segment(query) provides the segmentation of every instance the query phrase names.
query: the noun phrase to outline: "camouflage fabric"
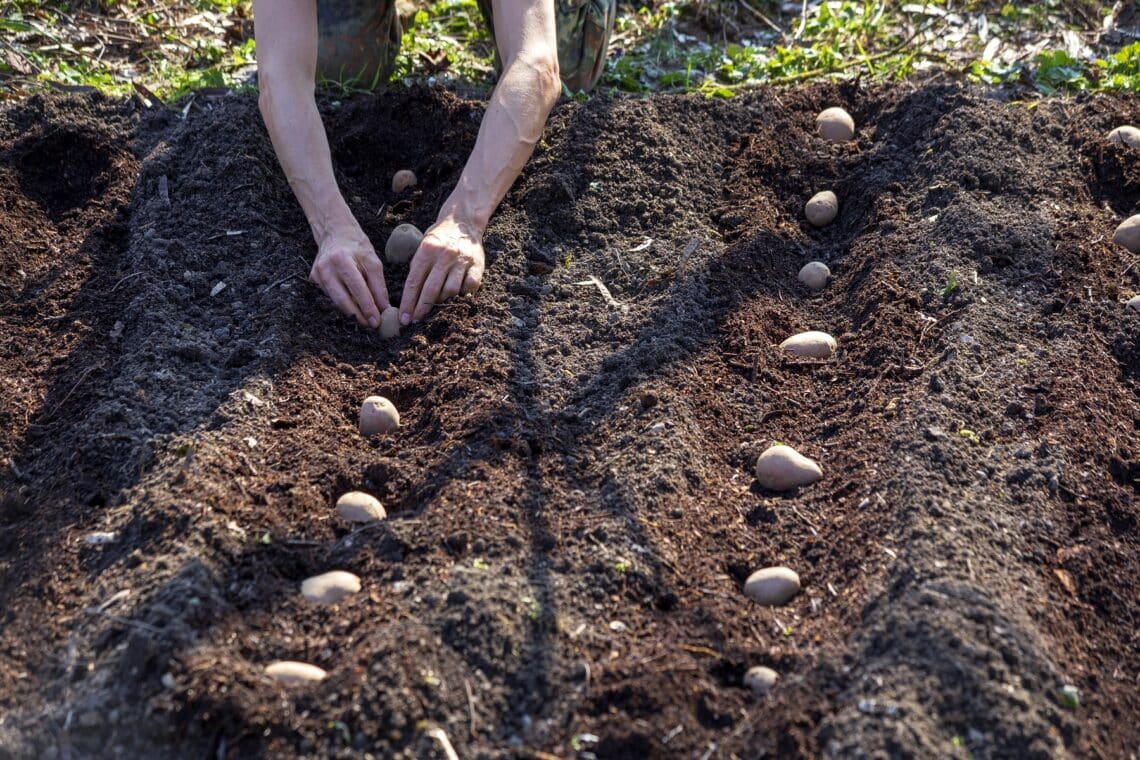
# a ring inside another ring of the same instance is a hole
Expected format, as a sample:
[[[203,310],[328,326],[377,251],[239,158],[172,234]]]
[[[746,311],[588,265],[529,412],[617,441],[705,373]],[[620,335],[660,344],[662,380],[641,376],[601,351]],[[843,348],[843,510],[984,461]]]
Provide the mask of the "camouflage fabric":
[[[401,31],[395,0],[317,0],[318,42],[317,78],[372,88],[387,81],[392,73],[401,38]]]
[[[590,90],[601,77],[616,16],[616,0],[554,0],[556,15],[556,29],[558,54],[561,77],[564,86],[572,93]],[[478,0],[478,5],[494,37],[494,25],[491,0]],[[496,56],[496,67],[500,63]]]
[[[401,30],[394,0],[317,0],[319,42],[317,76],[321,78],[360,86],[373,87],[388,80],[392,73],[401,38]],[[555,4],[558,55],[562,81],[570,92],[591,90],[601,76],[616,15],[616,0],[552,0]],[[478,0],[479,7],[494,37],[494,25],[491,0]]]

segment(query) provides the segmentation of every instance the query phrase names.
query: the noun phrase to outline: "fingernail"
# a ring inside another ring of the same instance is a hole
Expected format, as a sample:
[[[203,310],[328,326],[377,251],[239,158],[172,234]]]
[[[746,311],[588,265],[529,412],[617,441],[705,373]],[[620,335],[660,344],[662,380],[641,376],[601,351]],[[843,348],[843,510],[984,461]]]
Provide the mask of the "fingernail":
[[[411,322],[411,315],[407,313],[402,313],[400,317],[401,324],[405,326],[409,325]]]
[[[369,324],[371,328],[375,329],[378,327],[379,323],[378,319],[375,317],[371,317],[369,320]]]

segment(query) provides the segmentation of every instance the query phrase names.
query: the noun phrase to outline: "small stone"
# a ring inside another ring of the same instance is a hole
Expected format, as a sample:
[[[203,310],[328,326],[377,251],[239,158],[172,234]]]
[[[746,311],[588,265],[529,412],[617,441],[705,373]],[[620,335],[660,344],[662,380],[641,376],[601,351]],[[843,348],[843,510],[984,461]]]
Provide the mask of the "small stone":
[[[85,542],[89,545],[101,545],[111,543],[117,540],[118,536],[117,532],[96,531],[88,534],[85,538]]]
[[[755,696],[764,696],[769,692],[778,680],[778,674],[773,670],[767,667],[761,666],[756,666],[749,669],[746,673],[743,679],[744,685],[751,690]]]
[[[930,441],[944,441],[949,439],[949,435],[938,427],[932,426],[925,429],[925,437]]]
[[[855,124],[850,114],[840,107],[831,107],[821,112],[817,117],[817,126],[821,137],[832,142],[845,142],[850,140],[854,137]]]
[[[392,191],[397,194],[401,193],[405,190],[418,184],[418,180],[415,174],[410,170],[405,169],[397,171],[393,176],[392,185]]]
[[[798,574],[785,567],[769,567],[754,572],[746,581],[744,585],[744,593],[759,604],[767,606],[778,606],[787,603],[798,593],[801,587]]]
[[[301,588],[302,594],[308,601],[320,604],[334,604],[353,594],[359,592],[361,588],[361,582],[359,577],[346,571],[331,571],[303,580]]]
[[[799,281],[807,286],[810,290],[817,291],[823,289],[826,285],[831,273],[827,265],[819,261],[813,261],[804,265],[801,269],[798,276]]]
[[[386,512],[380,501],[367,493],[353,491],[346,493],[339,498],[336,505],[336,511],[343,518],[352,522],[368,523],[386,519]]]
[[[398,411],[388,399],[380,396],[369,396],[362,404],[359,419],[359,430],[362,435],[367,436],[382,435],[398,429],[400,424],[400,417]]]
[[[1074,686],[1070,684],[1066,684],[1059,689],[1059,700],[1064,707],[1071,709],[1077,709],[1080,705],[1079,690]]]
[[[1134,296],[1126,302],[1126,306],[1131,309],[1135,311],[1140,312],[1140,295]]]
[[[613,631],[617,633],[622,633],[626,631],[627,627],[625,623],[621,621],[616,620],[609,623],[609,628]]]
[[[401,326],[398,307],[393,306],[389,306],[382,311],[381,316],[380,333],[383,338],[391,338],[400,335]]]
[[[1115,231],[1113,238],[1113,242],[1124,247],[1132,253],[1140,253],[1140,214],[1130,217],[1120,224]]]
[[[831,335],[818,331],[807,331],[795,335],[787,339],[780,344],[781,349],[792,355],[811,358],[829,358],[837,348],[837,342]]]
[[[836,218],[839,208],[838,198],[834,192],[828,190],[817,193],[810,198],[805,206],[805,216],[813,226],[821,227],[830,223]]]
[[[423,239],[423,233],[414,225],[407,223],[403,223],[394,228],[388,239],[385,248],[385,258],[389,264],[405,264],[412,259]]]
[[[1108,137],[1108,141],[1113,142],[1122,143],[1134,148],[1140,148],[1140,129],[1130,125],[1124,125],[1116,128],[1109,132]]]
[[[786,491],[818,481],[822,478],[822,470],[815,461],[802,455],[790,446],[779,444],[770,447],[761,454],[756,463],[755,472],[758,483],[765,488],[777,491]]]
[[[323,681],[327,676],[327,672],[320,668],[310,664],[292,661],[277,661],[272,663],[265,668],[265,674],[279,682],[286,685],[298,685]]]

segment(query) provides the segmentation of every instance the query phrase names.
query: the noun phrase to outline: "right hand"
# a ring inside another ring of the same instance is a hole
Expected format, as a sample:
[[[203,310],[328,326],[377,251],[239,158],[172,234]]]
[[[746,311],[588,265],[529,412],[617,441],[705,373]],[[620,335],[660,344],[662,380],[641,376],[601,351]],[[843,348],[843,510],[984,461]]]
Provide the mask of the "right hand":
[[[382,264],[373,247],[361,230],[335,230],[326,235],[321,242],[309,279],[320,287],[342,313],[355,317],[361,325],[377,328],[380,323],[380,312],[389,306],[389,301]]]

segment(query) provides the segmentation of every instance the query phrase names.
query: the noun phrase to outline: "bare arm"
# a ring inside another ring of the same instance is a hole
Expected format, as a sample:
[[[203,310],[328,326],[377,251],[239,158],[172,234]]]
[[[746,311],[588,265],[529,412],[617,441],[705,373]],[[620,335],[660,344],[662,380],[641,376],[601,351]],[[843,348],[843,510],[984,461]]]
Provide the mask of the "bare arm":
[[[381,261],[351,212],[336,184],[327,137],[315,101],[315,76],[318,48],[316,0],[254,0],[257,44],[259,99],[260,109],[281,166],[309,222],[319,252],[309,276],[342,311],[375,328],[379,323],[379,311],[389,305]]]
[[[484,266],[482,236],[489,219],[521,171],[540,138],[546,120],[560,92],[553,0],[493,0],[496,41],[503,64],[503,74],[493,93],[481,125],[476,143],[454,191],[442,206],[435,225],[429,229],[411,265],[400,305],[402,323],[422,319],[436,302],[478,289]]]

